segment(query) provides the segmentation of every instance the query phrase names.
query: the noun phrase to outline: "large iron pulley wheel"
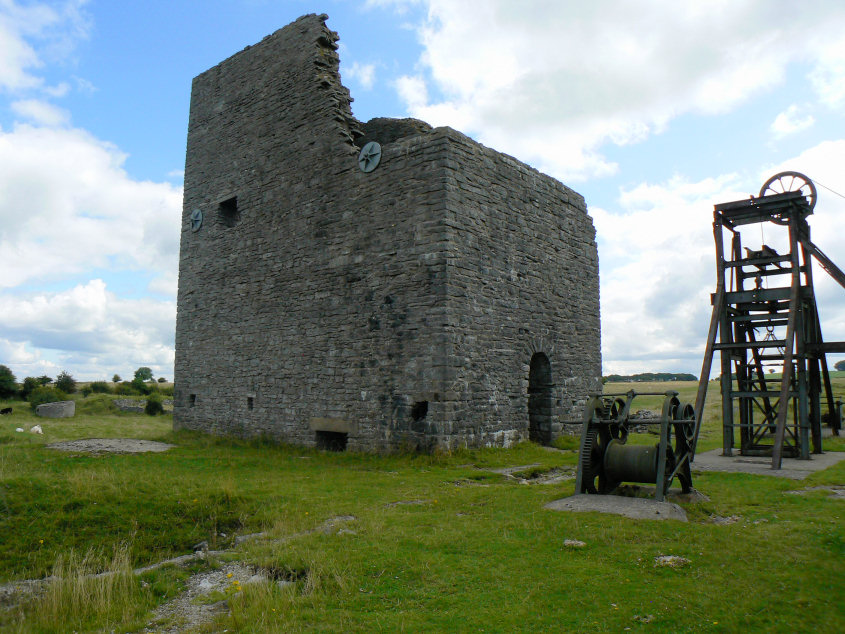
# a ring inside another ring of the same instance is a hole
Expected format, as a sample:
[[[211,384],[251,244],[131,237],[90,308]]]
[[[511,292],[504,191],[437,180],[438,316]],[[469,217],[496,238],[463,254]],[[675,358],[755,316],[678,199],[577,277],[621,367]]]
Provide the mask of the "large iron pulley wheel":
[[[687,403],[680,403],[674,411],[673,423],[675,440],[673,453],[671,439],[667,451],[671,454],[672,470],[675,470],[676,459],[688,454],[694,441],[695,417],[694,405]],[[690,492],[692,484],[688,463],[684,468],[680,468],[675,475],[678,479],[684,493]],[[667,471],[667,476],[664,489],[668,491],[672,480],[671,471]]]
[[[786,171],[777,174],[768,179],[761,188],[759,196],[761,197],[776,194],[781,194],[791,192],[800,192],[805,196],[810,210],[814,208],[817,198],[817,190],[810,178],[803,174],[793,171]]]
[[[627,439],[627,426],[623,423],[598,424],[590,422],[591,428],[587,434],[586,441],[581,448],[581,463],[584,467],[583,487],[589,493],[608,493],[617,487],[619,482],[611,481],[607,478],[604,467],[604,456],[611,441],[615,440],[624,444]],[[593,413],[593,421],[604,420],[617,420],[624,409],[626,402],[622,399],[602,399],[596,406]]]

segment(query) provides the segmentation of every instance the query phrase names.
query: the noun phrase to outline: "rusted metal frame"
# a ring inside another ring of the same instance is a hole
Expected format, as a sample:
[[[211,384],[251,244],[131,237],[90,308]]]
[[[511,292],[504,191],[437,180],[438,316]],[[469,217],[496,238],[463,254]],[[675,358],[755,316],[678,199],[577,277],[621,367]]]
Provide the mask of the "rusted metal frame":
[[[820,357],[824,387],[828,404],[829,413],[831,417],[830,424],[832,428],[834,436],[839,436],[842,424],[842,420],[835,402],[833,394],[829,371],[825,355],[823,353]],[[818,313],[816,313],[816,318],[818,321]]]
[[[719,215],[717,213],[713,224],[713,228],[717,254],[717,287],[715,292],[706,348],[701,370],[695,405],[695,427],[690,452],[690,461],[694,461],[698,438],[701,426],[713,357],[715,340],[724,308],[725,292],[722,225],[718,219]]]
[[[799,252],[797,246],[797,234],[796,217],[793,213],[789,219],[789,231],[790,251],[792,266],[792,276],[790,292],[790,312],[785,339],[784,362],[781,384],[781,394],[779,404],[778,416],[772,455],[772,469],[779,470],[782,465],[782,456],[790,387],[793,368],[793,351],[795,344],[795,333],[800,310],[799,302],[800,274]]]
[[[731,318],[733,333],[733,345],[734,373],[736,377],[737,391],[731,391],[731,407],[733,411],[733,399],[736,398],[739,416],[740,444],[741,454],[747,449],[753,435],[753,413],[751,405],[748,399],[737,394],[750,391],[748,368],[748,355],[753,334],[753,329],[748,327],[745,323]],[[732,292],[737,296],[745,292],[743,270],[741,266],[735,269],[735,278],[732,287]],[[742,242],[740,232],[735,232],[732,238],[732,257],[734,261],[741,261],[742,249]],[[747,314],[753,304],[741,307],[737,305],[736,309],[742,316],[742,310]]]
[[[842,424],[836,410],[825,351],[822,349],[814,353],[820,363],[822,379],[830,417],[834,435],[837,435]],[[807,253],[814,255],[818,258],[819,253],[826,261],[830,262],[810,240],[810,230],[805,221],[803,239],[801,243],[807,269],[806,275],[808,282],[808,286],[813,287],[812,261]],[[812,344],[823,344],[823,339],[817,305],[813,294],[812,301],[812,322],[814,326],[814,337],[810,340]],[[814,438],[814,453],[821,453],[821,409],[820,404],[817,410],[819,415],[819,429],[813,426],[812,430]],[[837,280],[845,287],[845,274],[836,269],[842,278]],[[831,271],[822,264],[823,268],[837,279]],[[817,447],[815,437],[818,431],[819,442]]]
[[[733,352],[728,347],[736,343],[734,333],[728,313],[730,309],[727,294],[723,308],[719,326],[721,353],[721,366],[722,370],[720,378],[722,398],[723,437],[723,455],[731,457],[734,444],[734,423],[733,400],[731,393],[733,388],[732,369]],[[737,260],[737,255],[741,253],[741,239],[739,233],[732,229],[733,233],[731,243],[732,257]],[[736,283],[736,277],[731,284],[732,292]],[[721,266],[724,272],[724,262],[722,258]],[[718,255],[723,258],[723,252]]]
[[[839,284],[845,288],[845,274],[813,243],[812,243],[807,236],[806,243],[809,250],[819,263],[822,268],[826,270]]]
[[[777,405],[773,406],[767,396],[766,400],[765,409],[756,398],[752,396],[751,400],[763,416],[763,420],[758,425],[754,425],[753,420],[751,427],[754,432],[754,437],[752,441],[755,446],[765,434],[773,429],[776,423]],[[759,429],[759,434],[755,431]]]
[[[804,342],[806,346],[822,342],[822,336],[820,323],[814,291],[814,283],[812,267],[811,251],[808,245],[810,241],[810,227],[803,219],[800,224],[799,240],[805,268],[805,285],[813,293],[804,300],[804,329],[805,333]],[[805,347],[804,356],[809,368],[809,417],[810,433],[814,453],[822,454],[821,415],[821,403],[820,396],[821,392],[820,359],[824,364],[826,375],[826,356],[824,352],[814,354]],[[829,406],[833,404],[829,393]],[[832,414],[832,406],[828,409]]]
[[[772,429],[776,426],[777,402],[772,407],[771,411],[765,414],[765,419],[761,423],[756,425],[752,424],[749,431],[752,437],[748,449],[757,449],[768,446],[763,444],[763,440],[767,435],[772,433]]]
[[[752,354],[755,364],[755,368],[757,375],[758,383],[763,390],[767,390],[767,382],[761,360],[759,357],[759,350],[756,348],[752,348]],[[768,425],[771,417],[772,419],[770,399],[767,395],[760,396],[763,400],[765,408],[761,408],[764,414],[765,419],[764,424]],[[754,331],[749,329],[749,338],[754,342]],[[749,417],[753,419],[753,413],[749,411]],[[752,399],[754,402],[756,405],[756,399]]]
[[[822,454],[821,419],[821,375],[819,359],[815,357],[807,358],[809,379],[809,412],[810,434],[812,445],[812,453],[817,454]]]
[[[796,355],[797,379],[799,395],[797,404],[793,407],[797,435],[800,458],[809,460],[810,435],[809,416],[809,399],[810,393],[808,384],[807,367],[806,360],[801,352]],[[796,347],[803,348],[802,342],[804,337],[798,337],[796,341]]]

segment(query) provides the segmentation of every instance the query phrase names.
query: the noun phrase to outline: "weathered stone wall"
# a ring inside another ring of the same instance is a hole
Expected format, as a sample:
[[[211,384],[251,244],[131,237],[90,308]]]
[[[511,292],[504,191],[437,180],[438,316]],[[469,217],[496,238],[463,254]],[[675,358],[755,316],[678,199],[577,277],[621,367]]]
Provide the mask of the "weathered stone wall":
[[[569,413],[571,401],[583,396],[599,374],[597,261],[592,225],[580,196],[555,181],[448,128],[431,129],[423,122],[378,119],[362,127],[351,115],[348,92],[340,84],[334,34],[324,26],[324,16],[306,16],[197,77],[193,84],[186,165],[177,317],[174,420],[175,426],[236,435],[264,435],[295,444],[316,444],[329,432],[347,434],[350,449],[506,444],[528,435],[528,365],[534,351],[548,354],[556,387],[550,421]],[[361,144],[371,137],[383,142],[381,165],[372,173],[362,173],[356,161]],[[192,231],[191,214],[198,209],[204,217],[199,231]]]
[[[454,425],[467,428],[464,433],[505,442],[526,436],[529,405],[529,376],[532,357],[544,355],[551,363],[551,383],[548,387],[548,401],[536,403],[545,419],[535,439],[547,442],[560,431],[561,420],[580,420],[586,394],[601,389],[598,258],[595,234],[583,197],[559,182],[509,157],[480,145],[461,135],[456,135],[449,154],[447,183],[449,240],[451,251],[447,292],[457,323],[447,330],[457,356],[453,384],[459,395],[449,416]]]

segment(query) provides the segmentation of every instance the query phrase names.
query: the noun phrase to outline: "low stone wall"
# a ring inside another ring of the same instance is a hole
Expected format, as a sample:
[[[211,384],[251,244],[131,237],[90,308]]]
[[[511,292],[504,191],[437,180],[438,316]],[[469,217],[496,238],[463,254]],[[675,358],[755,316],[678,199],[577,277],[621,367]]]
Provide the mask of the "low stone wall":
[[[146,402],[145,400],[123,399],[114,399],[113,404],[121,411],[128,412],[143,413]]]
[[[75,401],[60,401],[58,402],[46,403],[36,406],[36,415],[43,417],[54,418],[64,418],[73,417],[75,414]]]
[[[113,403],[120,411],[138,413],[143,413],[147,402],[146,400],[122,399],[114,399]],[[162,400],[162,404],[165,409],[172,409],[173,403],[173,399]]]

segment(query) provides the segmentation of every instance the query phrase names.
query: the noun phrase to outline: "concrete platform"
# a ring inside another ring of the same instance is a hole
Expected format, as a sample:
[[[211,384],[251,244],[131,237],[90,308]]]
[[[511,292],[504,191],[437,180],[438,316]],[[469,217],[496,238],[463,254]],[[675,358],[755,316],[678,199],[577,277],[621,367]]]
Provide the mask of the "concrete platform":
[[[551,510],[581,512],[590,511],[615,514],[635,519],[658,520],[674,519],[678,521],[687,522],[686,512],[679,505],[669,502],[659,502],[652,499],[611,495],[577,494],[572,496],[548,503],[544,508]]]
[[[793,458],[783,458],[781,470],[772,470],[771,465],[771,457],[743,456],[736,450],[733,456],[729,457],[722,456],[722,449],[715,449],[710,451],[696,454],[691,470],[702,472],[714,471],[725,472],[733,472],[780,477],[799,480],[805,478],[812,473],[825,469],[845,459],[845,452],[827,452],[820,454],[811,454],[811,460],[801,460]]]

